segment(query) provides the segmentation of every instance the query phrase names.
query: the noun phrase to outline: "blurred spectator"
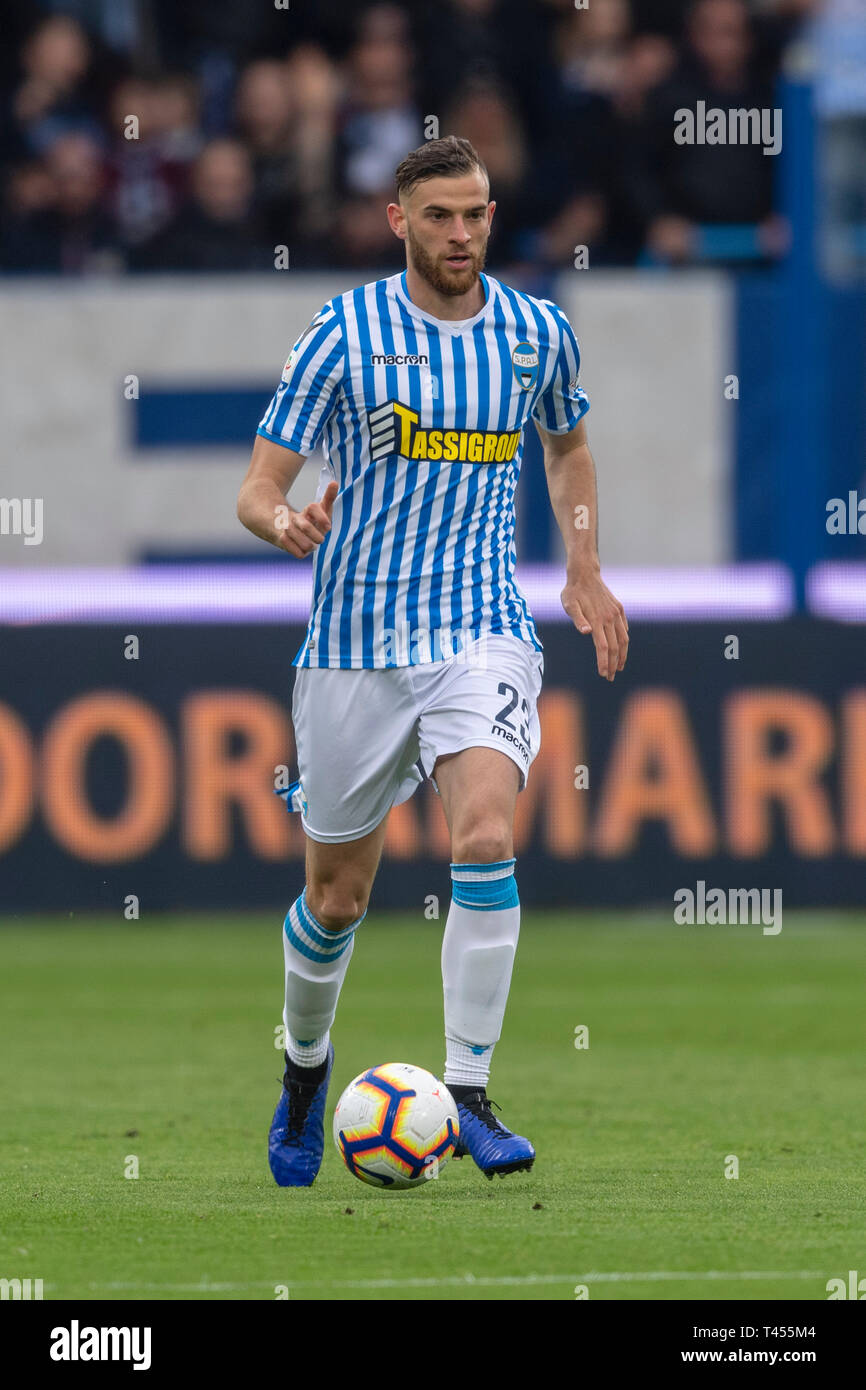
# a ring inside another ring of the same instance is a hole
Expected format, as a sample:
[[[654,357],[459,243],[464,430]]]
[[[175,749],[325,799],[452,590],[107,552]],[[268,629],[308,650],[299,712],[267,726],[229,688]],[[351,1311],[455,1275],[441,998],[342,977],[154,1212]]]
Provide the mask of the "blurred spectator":
[[[594,0],[587,10],[569,10],[556,32],[555,42],[559,86],[566,109],[586,107],[593,97],[601,99],[629,119],[641,113],[648,92],[669,77],[677,63],[677,49],[672,40],[660,34],[634,34],[629,0]]]
[[[400,38],[381,42],[364,39],[353,48],[346,61],[346,93],[338,119],[335,178],[340,202],[336,231],[337,256],[347,265],[397,266],[395,239],[386,220],[384,206],[394,195],[394,170],[407,151],[422,143],[423,126],[412,98],[412,51]]]
[[[339,206],[335,238],[332,248],[336,247],[336,263],[344,267],[395,272],[401,268],[400,248],[387,222],[381,194],[344,199]],[[335,259],[332,253],[331,264]]]
[[[10,183],[0,258],[4,268],[15,271],[76,273],[121,269],[122,260],[116,224],[104,207],[105,175],[100,148],[86,135],[73,133],[56,139],[44,163],[32,163],[17,170]]]
[[[625,50],[625,43],[631,29],[631,16],[628,0],[592,0],[592,4],[582,10],[572,10],[557,32],[556,52],[560,83],[565,92],[596,93],[610,98],[618,87]]]
[[[53,215],[55,188],[53,180],[44,161],[32,160],[16,166],[9,178],[6,186],[2,219],[0,219],[0,269],[16,272],[44,272],[59,270],[55,240],[56,227]]]
[[[412,40],[411,25],[408,11],[397,4],[387,2],[373,5],[361,13],[358,20],[356,35],[356,42],[381,43],[397,43],[407,47],[411,46]]]
[[[132,269],[162,269],[174,271],[230,272],[273,269],[275,251],[254,212],[254,176],[249,154],[239,141],[219,138],[206,145],[193,168],[191,199],[163,231],[145,243],[132,257]]]
[[[530,202],[535,212],[533,230],[519,241],[525,262],[550,267],[572,267],[585,246],[589,265],[633,258],[640,240],[633,219],[622,213],[621,174],[624,117],[619,110],[630,39],[631,17],[627,0],[597,0],[586,10],[564,9],[551,41],[557,69],[557,118],[554,129],[535,160]]]
[[[296,106],[285,63],[274,59],[258,61],[248,66],[240,75],[236,97],[236,120],[238,133],[245,143],[252,162],[256,202],[268,223],[282,222],[287,228],[294,225],[297,212],[294,184],[292,137]]]
[[[195,89],[187,77],[168,76],[154,81],[131,77],[120,83],[112,94],[109,116],[115,136],[108,159],[109,200],[127,246],[134,247],[157,234],[180,208],[189,187],[191,165],[201,148]]]
[[[336,70],[323,53],[312,45],[297,50],[288,61],[260,60],[248,66],[240,76],[236,106],[237,128],[250,153],[254,171],[256,203],[273,243],[289,244],[294,265],[326,264],[327,258],[323,240],[332,228],[334,138],[340,86]]]
[[[696,113],[699,100],[709,109],[774,108],[773,90],[756,75],[752,62],[753,36],[749,13],[743,0],[697,0],[687,15],[687,50],[673,75],[650,94],[639,138],[632,151],[628,188],[636,211],[646,229],[647,246],[652,254],[664,261],[684,262],[695,254],[699,224],[764,223],[768,239],[773,236],[772,205],[773,160],[759,143],[679,144],[674,141],[675,113],[682,108]]]
[[[295,99],[298,113],[294,130],[294,151],[299,213],[297,227],[299,263],[325,265],[333,259],[326,239],[331,233],[334,221],[336,164],[336,132],[342,89],[341,79],[335,66],[320,48],[311,44],[296,48],[287,62],[288,78]]]
[[[526,128],[531,129],[536,140],[543,141],[556,114],[550,103],[556,76],[550,53],[550,35],[556,12],[524,0],[443,0],[436,6],[421,5],[416,23],[416,50],[423,55],[420,74],[420,97],[423,113],[441,116],[459,92],[471,81],[491,82],[504,90]]]
[[[44,154],[56,139],[73,131],[83,131],[99,141],[101,133],[93,103],[93,94],[86,81],[92,62],[91,46],[82,28],[71,18],[57,16],[43,21],[24,43],[21,54],[22,78],[13,92],[7,116],[11,131],[4,144],[17,144],[23,154]]]
[[[152,67],[158,63],[158,35],[153,21],[152,4],[145,0],[47,0],[47,8],[73,19],[95,36],[105,49],[113,54],[122,54],[142,67],[146,65]]]
[[[338,183],[350,196],[392,191],[394,170],[407,151],[419,144],[423,137],[422,123],[412,96],[412,50],[400,40],[362,40],[351,52],[347,61],[347,96],[340,118],[338,137]]]
[[[618,113],[628,122],[640,118],[644,113],[648,94],[670,76],[677,63],[677,50],[672,41],[661,35],[645,34],[635,36],[625,47],[612,96]]]
[[[815,109],[820,119],[821,169],[823,188],[823,254],[827,272],[838,281],[866,272],[866,6],[858,0],[828,0],[816,14],[809,36],[815,53]]]
[[[490,176],[492,198],[496,204],[490,247],[490,264],[507,264],[516,254],[515,237],[532,212],[525,203],[529,157],[526,136],[518,116],[499,88],[493,84],[476,80],[466,88],[446,111],[443,123],[443,134],[458,134],[471,142],[481,155]]]

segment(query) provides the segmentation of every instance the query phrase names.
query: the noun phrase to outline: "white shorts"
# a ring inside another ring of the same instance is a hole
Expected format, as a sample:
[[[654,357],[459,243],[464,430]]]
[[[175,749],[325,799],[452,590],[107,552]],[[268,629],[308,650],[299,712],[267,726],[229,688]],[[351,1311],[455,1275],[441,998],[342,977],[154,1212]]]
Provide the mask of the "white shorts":
[[[521,772],[521,790],[540,745],[540,727],[536,707],[543,674],[543,656],[527,643],[511,635],[489,634],[456,658],[426,664],[385,669],[298,668],[293,698],[293,717],[300,779],[284,793],[290,809],[301,811],[305,834],[320,842],[352,841],[369,833],[381,822],[391,807],[408,799],[433,769],[438,757],[478,746],[493,747],[512,759]]]

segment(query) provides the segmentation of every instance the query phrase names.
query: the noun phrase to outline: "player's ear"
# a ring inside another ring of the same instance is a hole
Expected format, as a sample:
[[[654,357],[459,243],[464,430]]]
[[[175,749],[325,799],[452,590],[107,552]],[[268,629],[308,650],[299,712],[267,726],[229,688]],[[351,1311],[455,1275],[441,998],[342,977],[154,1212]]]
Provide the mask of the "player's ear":
[[[390,226],[395,235],[401,239],[405,239],[406,234],[405,225],[405,214],[402,206],[398,203],[390,203],[387,208],[387,214]]]
[[[492,225],[493,218],[497,205],[495,201],[490,201],[488,205],[488,228]]]

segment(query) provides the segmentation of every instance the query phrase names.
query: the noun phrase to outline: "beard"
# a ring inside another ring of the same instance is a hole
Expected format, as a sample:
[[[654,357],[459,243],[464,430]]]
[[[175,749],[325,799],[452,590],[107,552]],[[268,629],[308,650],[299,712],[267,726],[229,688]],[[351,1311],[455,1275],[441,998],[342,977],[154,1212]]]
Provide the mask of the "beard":
[[[486,242],[476,251],[468,250],[464,253],[470,258],[464,269],[457,271],[437,261],[415,237],[410,227],[407,227],[407,241],[412,257],[414,268],[435,291],[444,296],[456,297],[466,294],[476,283],[486,261]]]

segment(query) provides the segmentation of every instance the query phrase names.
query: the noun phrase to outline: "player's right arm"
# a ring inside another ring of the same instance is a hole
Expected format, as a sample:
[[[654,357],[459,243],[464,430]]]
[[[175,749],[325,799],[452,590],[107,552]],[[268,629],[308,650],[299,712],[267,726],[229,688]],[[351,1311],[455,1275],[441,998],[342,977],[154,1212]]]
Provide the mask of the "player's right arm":
[[[238,498],[237,513],[242,524],[254,534],[299,558],[310,555],[331,528],[331,513],[339,488],[336,481],[330,482],[323,496],[298,512],[287,504],[286,497],[308,456],[315,451],[340,398],[345,367],[345,351],[341,318],[330,301],[318,312],[292,348],[274,396],[257,429],[251,461]]]
[[[320,544],[331,527],[331,512],[339,488],[335,481],[330,483],[320,501],[311,503],[299,512],[288,505],[286,497],[305,463],[305,456],[257,435],[249,467],[238,496],[237,515],[242,524],[255,535],[299,558],[307,556]]]

